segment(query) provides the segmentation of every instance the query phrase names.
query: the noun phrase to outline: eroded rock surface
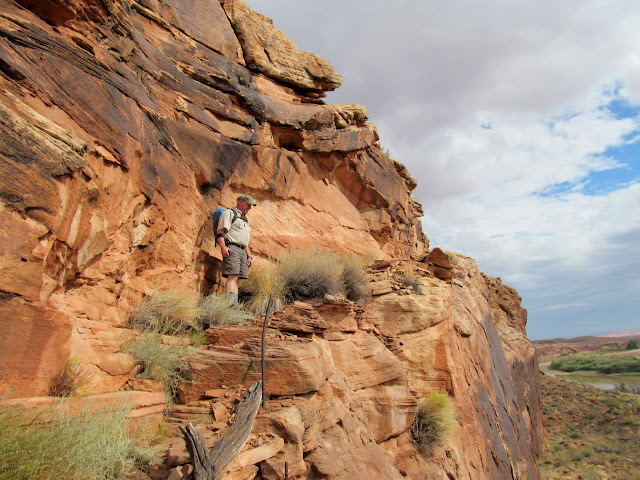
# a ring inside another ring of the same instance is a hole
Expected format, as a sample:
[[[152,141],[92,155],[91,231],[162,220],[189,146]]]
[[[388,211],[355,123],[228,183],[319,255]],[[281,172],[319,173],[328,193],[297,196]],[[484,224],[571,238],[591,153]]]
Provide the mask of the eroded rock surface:
[[[497,279],[481,275],[473,259],[447,252],[455,283],[437,278],[421,262],[392,260],[385,267],[370,270],[372,281],[385,277],[391,286],[391,292],[379,294],[364,308],[336,298],[294,304],[275,314],[266,341],[266,388],[271,397],[266,410],[260,413],[254,427],[255,435],[269,434],[284,439],[283,447],[268,460],[258,461],[261,471],[283,476],[285,461],[300,478],[373,478],[374,472],[384,472],[384,478],[450,478],[463,479],[492,478],[538,478],[537,462],[541,446],[541,417],[536,353],[524,334],[526,316],[517,293]],[[195,382],[184,386],[181,399],[192,404],[207,398],[210,392],[224,392],[228,385],[248,385],[260,378],[259,328],[250,326],[213,327],[208,334],[210,345],[191,360],[197,375]],[[453,433],[429,454],[422,454],[414,448],[409,430],[418,401],[432,391],[446,392],[452,400],[457,418]],[[407,269],[413,270],[417,285],[405,285],[402,280]],[[340,318],[353,318],[356,328],[349,322],[335,322]],[[394,314],[380,316],[381,306]]]
[[[49,1],[5,0],[0,7],[0,281],[6,313],[3,361],[15,366],[13,383],[14,393],[39,394],[44,391],[43,365],[55,371],[67,356],[80,349],[92,358],[100,356],[108,339],[73,328],[79,319],[121,326],[143,295],[168,285],[181,285],[207,294],[215,281],[214,267],[220,251],[215,248],[209,216],[215,207],[232,205],[240,192],[251,193],[260,204],[251,214],[254,255],[271,256],[296,248],[321,248],[385,256],[422,254],[428,245],[417,217],[420,206],[410,194],[416,183],[380,150],[375,127],[367,122],[366,108],[356,105],[329,106],[318,100],[323,92],[337,87],[341,79],[324,59],[299,50],[269,21],[240,0],[219,2],[158,0],[125,2],[96,0]],[[24,345],[8,340],[22,336],[25,326],[16,310],[27,314],[34,341],[29,343],[30,359],[20,364],[13,360]],[[43,320],[56,326],[41,332]]]
[[[144,295],[172,285],[206,295],[215,286],[217,258],[209,216],[217,206],[231,206],[240,192],[251,193],[259,203],[251,213],[253,255],[265,257],[302,247],[373,255],[378,259],[369,272],[374,299],[365,307],[335,297],[286,307],[273,315],[267,346],[267,390],[274,398],[259,416],[248,448],[230,468],[229,478],[283,478],[285,461],[297,478],[416,478],[536,478],[541,429],[537,359],[524,331],[526,316],[517,293],[497,280],[481,275],[472,259],[435,249],[430,252],[418,218],[424,211],[411,192],[417,184],[404,166],[385,155],[363,105],[325,105],[323,94],[339,86],[341,78],[325,60],[299,49],[242,0],[121,0],[3,0],[0,4],[0,304],[4,330],[0,338],[0,386],[14,398],[46,395],[48,378],[71,356],[78,358],[92,376],[92,393],[107,396],[125,388],[142,400],[147,389],[156,401],[138,413],[158,416],[163,407],[156,384],[137,379],[135,361],[121,350],[132,335],[125,321]],[[207,334],[208,346],[190,360],[197,378],[179,392],[184,403],[167,417],[179,422],[200,419],[200,431],[211,443],[229,427],[241,390],[260,377],[260,327],[214,327]],[[458,425],[446,443],[426,457],[415,450],[408,431],[418,400],[435,389],[449,393],[458,416]],[[174,478],[188,471],[183,447],[177,441],[168,457]]]

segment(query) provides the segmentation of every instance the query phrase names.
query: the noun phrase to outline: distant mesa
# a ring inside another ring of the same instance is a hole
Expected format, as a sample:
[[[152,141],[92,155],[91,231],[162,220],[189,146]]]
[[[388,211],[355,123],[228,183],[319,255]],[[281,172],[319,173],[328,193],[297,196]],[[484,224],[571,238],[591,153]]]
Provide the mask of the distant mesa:
[[[632,328],[634,329],[629,329],[616,331],[602,335],[599,336],[601,337],[629,337],[640,336],[640,328]]]

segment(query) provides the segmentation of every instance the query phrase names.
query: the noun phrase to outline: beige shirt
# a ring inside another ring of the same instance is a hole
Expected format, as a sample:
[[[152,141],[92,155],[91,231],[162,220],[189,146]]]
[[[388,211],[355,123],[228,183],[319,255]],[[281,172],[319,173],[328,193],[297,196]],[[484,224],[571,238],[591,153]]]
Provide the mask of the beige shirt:
[[[250,227],[247,218],[235,206],[234,208],[225,210],[220,216],[218,223],[217,230],[225,230],[225,239],[227,243],[234,243],[244,247],[248,246],[250,238]],[[233,210],[238,214],[235,222],[231,223],[233,218]]]

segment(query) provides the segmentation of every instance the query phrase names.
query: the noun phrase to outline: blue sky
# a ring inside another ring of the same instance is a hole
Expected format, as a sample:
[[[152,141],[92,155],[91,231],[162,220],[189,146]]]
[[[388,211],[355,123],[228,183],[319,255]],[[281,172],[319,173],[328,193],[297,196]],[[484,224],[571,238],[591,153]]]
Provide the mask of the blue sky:
[[[419,184],[413,193],[424,206],[423,228],[433,245],[477,259],[480,269],[517,289],[529,314],[527,332],[532,339],[586,335],[640,327],[640,31],[640,3],[635,0],[566,0],[555,2],[490,0],[443,2],[360,0],[327,0],[321,4],[291,0],[256,0],[248,2],[256,11],[266,15],[301,48],[325,57],[343,77],[342,87],[327,96],[328,104],[357,103],[365,106],[391,156],[406,165]]]

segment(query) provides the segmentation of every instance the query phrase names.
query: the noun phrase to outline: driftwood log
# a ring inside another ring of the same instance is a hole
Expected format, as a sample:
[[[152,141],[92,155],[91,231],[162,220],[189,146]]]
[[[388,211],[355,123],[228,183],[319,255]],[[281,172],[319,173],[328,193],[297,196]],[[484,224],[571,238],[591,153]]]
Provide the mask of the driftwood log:
[[[261,404],[262,394],[262,382],[259,381],[249,388],[245,395],[245,399],[238,407],[235,423],[227,434],[222,438],[207,452],[205,442],[190,422],[187,427],[179,426],[185,439],[193,464],[192,480],[220,480],[229,464],[245,443],[250,435],[256,415]]]

